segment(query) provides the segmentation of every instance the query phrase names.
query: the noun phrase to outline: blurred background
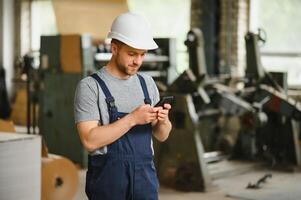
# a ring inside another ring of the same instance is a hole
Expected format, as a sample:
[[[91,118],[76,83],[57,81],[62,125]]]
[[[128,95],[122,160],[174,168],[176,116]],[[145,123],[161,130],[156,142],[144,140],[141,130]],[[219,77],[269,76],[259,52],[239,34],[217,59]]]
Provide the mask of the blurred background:
[[[73,113],[73,101],[75,89],[78,81],[98,70],[108,62],[111,56],[110,42],[106,37],[113,19],[119,14],[129,11],[143,15],[151,24],[154,36],[159,48],[148,52],[140,72],[153,76],[162,96],[171,94],[176,98],[170,116],[173,126],[169,139],[165,142],[159,143],[154,140],[155,162],[160,184],[160,199],[167,200],[198,199],[230,199],[279,200],[287,199],[296,200],[301,198],[300,152],[301,88],[301,24],[299,20],[301,4],[301,0],[150,0],[0,0],[0,199],[7,200],[29,199],[58,200],[78,200],[87,199],[84,190],[88,154],[81,144],[75,127]]]

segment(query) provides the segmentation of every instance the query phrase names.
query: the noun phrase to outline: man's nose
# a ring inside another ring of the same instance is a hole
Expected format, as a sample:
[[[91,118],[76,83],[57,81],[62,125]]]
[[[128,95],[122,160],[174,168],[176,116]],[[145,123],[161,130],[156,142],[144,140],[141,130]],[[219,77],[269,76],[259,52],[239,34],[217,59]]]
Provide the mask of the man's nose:
[[[134,64],[139,65],[141,65],[143,61],[143,56],[136,56],[134,60]]]

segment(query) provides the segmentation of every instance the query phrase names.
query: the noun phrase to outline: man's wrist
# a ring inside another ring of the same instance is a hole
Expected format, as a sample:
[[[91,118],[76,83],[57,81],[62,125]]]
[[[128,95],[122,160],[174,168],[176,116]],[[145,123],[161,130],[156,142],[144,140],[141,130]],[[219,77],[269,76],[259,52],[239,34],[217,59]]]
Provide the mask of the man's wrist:
[[[136,125],[137,124],[135,119],[133,115],[131,113],[126,116],[128,121],[129,126],[132,127]]]
[[[157,124],[160,125],[167,125],[171,124],[170,120],[168,118],[164,120],[158,120]]]

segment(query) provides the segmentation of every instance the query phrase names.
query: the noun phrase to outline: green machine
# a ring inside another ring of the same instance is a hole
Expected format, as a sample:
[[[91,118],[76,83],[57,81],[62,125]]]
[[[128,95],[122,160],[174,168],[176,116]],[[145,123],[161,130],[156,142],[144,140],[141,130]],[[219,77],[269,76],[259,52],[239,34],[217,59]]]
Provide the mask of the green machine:
[[[84,148],[80,141],[74,121],[74,113],[73,108],[74,96],[77,84],[84,77],[90,74],[95,70],[93,60],[92,41],[91,37],[84,35],[54,35],[50,36],[41,36],[41,43],[40,55],[41,61],[40,73],[39,106],[39,111],[38,124],[40,133],[44,138],[50,153],[52,153],[64,156],[83,167],[87,167],[87,158],[88,153]],[[70,72],[69,71],[74,69],[76,70]]]
[[[70,159],[74,162],[86,167],[87,159],[87,154],[82,146],[74,123],[73,112],[73,102],[75,89],[78,82],[82,77],[78,74],[45,74],[43,85],[44,87],[41,91],[39,99],[40,99],[39,122],[39,131],[44,138],[48,147],[50,153],[52,153],[64,156]]]

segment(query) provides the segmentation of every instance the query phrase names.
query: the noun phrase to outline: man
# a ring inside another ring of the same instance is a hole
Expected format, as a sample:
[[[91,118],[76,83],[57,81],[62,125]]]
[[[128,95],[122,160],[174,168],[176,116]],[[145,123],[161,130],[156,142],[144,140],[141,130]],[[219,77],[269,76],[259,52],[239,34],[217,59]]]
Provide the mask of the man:
[[[159,92],[152,78],[144,74],[137,74],[145,55],[148,50],[157,48],[157,44],[154,42],[149,25],[141,16],[131,13],[125,13],[118,16],[114,21],[108,36],[112,39],[111,44],[112,57],[108,64],[91,76],[85,78],[78,84],[75,96],[75,120],[82,144],[90,152],[86,182],[86,193],[89,199],[114,200],[126,200],[130,199],[141,200],[145,199],[152,200],[158,199],[158,190],[159,184],[157,178],[153,161],[152,135],[160,141],[167,140],[172,126],[168,116],[171,105],[165,103],[163,107],[153,107],[159,100]]]

